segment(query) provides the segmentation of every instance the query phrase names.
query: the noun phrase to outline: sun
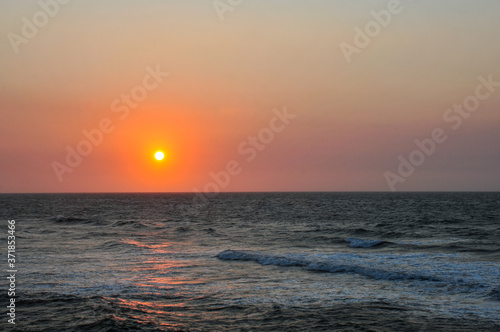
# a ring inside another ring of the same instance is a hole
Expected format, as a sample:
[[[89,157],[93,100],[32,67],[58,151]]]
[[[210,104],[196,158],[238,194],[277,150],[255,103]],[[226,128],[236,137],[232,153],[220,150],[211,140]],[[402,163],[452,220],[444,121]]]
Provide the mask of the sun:
[[[164,153],[160,151],[159,151],[155,153],[155,158],[159,161],[160,161],[164,159]]]

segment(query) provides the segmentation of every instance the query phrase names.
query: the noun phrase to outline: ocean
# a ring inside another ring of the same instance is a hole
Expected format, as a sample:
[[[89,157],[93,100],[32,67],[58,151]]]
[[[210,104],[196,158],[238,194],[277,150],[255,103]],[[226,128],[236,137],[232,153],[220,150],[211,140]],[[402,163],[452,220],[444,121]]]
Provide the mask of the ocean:
[[[193,194],[4,194],[0,195],[2,266],[2,330],[23,331],[438,331],[500,331],[500,193],[223,193],[213,196],[205,203],[193,206]],[[15,220],[15,265],[7,266],[9,220]],[[8,295],[10,272],[15,267],[15,296]],[[9,322],[9,302],[14,297],[15,323]]]

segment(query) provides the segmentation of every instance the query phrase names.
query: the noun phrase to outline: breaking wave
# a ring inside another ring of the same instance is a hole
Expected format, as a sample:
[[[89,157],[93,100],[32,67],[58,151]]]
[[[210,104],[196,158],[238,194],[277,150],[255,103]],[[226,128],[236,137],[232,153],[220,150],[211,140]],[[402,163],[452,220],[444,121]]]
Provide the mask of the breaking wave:
[[[431,282],[439,283],[440,287],[446,287],[458,292],[468,292],[472,291],[491,292],[490,296],[497,294],[497,286],[499,281],[498,264],[452,262],[454,255],[438,254],[365,254],[342,253],[332,254],[274,254],[243,250],[225,250],[216,255],[220,260],[228,260],[253,261],[263,265],[271,265],[288,267],[293,266],[300,267],[310,271],[334,273],[350,273],[370,278],[389,281],[408,280]]]

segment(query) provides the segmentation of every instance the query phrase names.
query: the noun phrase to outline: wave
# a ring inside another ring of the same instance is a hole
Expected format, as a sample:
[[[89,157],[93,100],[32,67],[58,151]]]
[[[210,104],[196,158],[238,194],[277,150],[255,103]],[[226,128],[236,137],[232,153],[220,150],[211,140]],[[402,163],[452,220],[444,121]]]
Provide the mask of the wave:
[[[68,216],[68,217],[61,215],[57,215],[59,216],[52,217],[49,219],[53,222],[58,223],[56,224],[79,225],[88,225],[101,226],[105,224],[103,221],[95,219],[91,219],[73,216]]]
[[[108,298],[100,296],[79,296],[66,294],[48,293],[40,293],[21,296],[16,300],[16,306],[19,300],[19,306],[29,311],[30,315],[23,317],[22,327],[30,327],[37,331],[53,330],[90,331],[163,331],[152,323],[145,323],[134,319],[130,319],[125,309],[119,306],[114,298]],[[48,311],[57,312],[57,320],[47,314]],[[27,329],[19,329],[14,328],[13,332]],[[137,310],[140,315],[143,311]]]
[[[85,218],[81,217],[71,216],[58,215],[50,218],[51,221],[62,224],[87,224],[100,226],[105,225],[111,228],[136,228],[141,229],[145,227],[158,229],[160,228],[164,228],[164,224],[156,222],[150,222],[134,220],[110,220],[108,221],[104,220],[100,220],[100,218]]]
[[[409,249],[426,250],[434,248],[444,250],[451,250],[455,252],[465,252],[489,254],[495,254],[500,253],[500,248],[496,246],[493,242],[487,243],[475,242],[468,239],[453,238],[441,239],[402,240],[394,241],[390,241],[379,239],[373,239],[350,237],[344,240],[339,240],[339,242],[347,242],[350,248],[356,248],[366,249],[371,248],[384,248],[389,246],[393,248],[399,247]]]
[[[366,239],[354,238],[348,238],[344,241],[348,242],[350,247],[355,248],[367,248],[371,247],[380,246],[380,245],[389,243],[391,243],[386,241],[380,240]]]
[[[190,228],[188,227],[182,226],[180,226],[176,228],[175,231],[175,232],[182,233],[189,232],[190,230]]]
[[[500,301],[500,286],[498,286],[492,290],[489,294],[489,296],[493,299],[497,301]]]
[[[235,260],[254,261],[264,265],[289,266],[299,266],[311,271],[337,273],[353,273],[380,280],[415,280],[438,281],[442,281],[440,278],[430,275],[421,274],[403,271],[389,270],[364,266],[357,264],[358,260],[354,259],[350,262],[345,259],[323,259],[314,259],[313,257],[301,255],[278,255],[255,252],[248,251],[226,250],[217,255],[218,258],[224,260]]]
[[[50,218],[52,221],[59,222],[69,222],[67,223],[74,222],[86,222],[89,220],[87,219],[75,217],[67,217],[60,215],[58,215],[58,216]]]
[[[333,273],[350,273],[377,280],[396,281],[403,281],[432,282],[453,292],[466,292],[477,291],[485,295],[484,291],[493,292],[490,296],[495,297],[498,291],[497,287],[500,281],[500,277],[498,274],[499,264],[488,262],[463,262],[456,260],[460,258],[455,254],[411,253],[406,254],[356,253],[318,254],[274,254],[243,250],[224,250],[216,256],[222,260],[234,260],[253,261],[263,265],[288,266],[295,266],[311,271]]]

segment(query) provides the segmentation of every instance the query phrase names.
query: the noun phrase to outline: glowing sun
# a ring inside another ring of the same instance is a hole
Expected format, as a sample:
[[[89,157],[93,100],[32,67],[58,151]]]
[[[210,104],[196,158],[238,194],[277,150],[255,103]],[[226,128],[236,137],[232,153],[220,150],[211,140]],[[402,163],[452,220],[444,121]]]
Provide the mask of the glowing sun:
[[[160,151],[159,151],[155,153],[155,157],[157,161],[158,160],[160,161],[164,159],[164,153]]]

